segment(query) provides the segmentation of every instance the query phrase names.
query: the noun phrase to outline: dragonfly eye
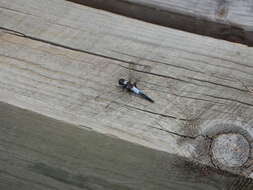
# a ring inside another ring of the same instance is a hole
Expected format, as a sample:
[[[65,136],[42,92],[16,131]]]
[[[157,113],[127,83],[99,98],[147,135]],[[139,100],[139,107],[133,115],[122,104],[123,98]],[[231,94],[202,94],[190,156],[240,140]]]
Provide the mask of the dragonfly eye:
[[[119,79],[118,83],[119,81],[119,85],[125,85],[125,79]]]

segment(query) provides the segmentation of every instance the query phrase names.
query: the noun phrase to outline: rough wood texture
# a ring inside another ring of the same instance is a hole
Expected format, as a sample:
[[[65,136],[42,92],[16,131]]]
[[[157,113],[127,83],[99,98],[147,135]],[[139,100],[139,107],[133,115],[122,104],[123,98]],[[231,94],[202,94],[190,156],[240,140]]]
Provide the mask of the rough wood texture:
[[[164,0],[68,0],[70,1],[86,5],[105,10],[107,10],[127,16],[143,20],[149,22],[161,25],[199,34],[227,40],[234,42],[238,42],[253,46],[253,0],[245,0],[241,1],[235,0]]]
[[[181,158],[135,145],[118,139],[108,137],[67,124],[36,114],[1,103],[0,104],[0,117],[1,121],[0,134],[0,190],[7,190],[102,190],[166,190],[170,189],[177,190],[251,190],[253,185],[251,180],[229,175],[225,173],[219,173],[211,168],[205,167],[197,166]]]
[[[42,3],[38,0],[1,0],[0,23],[1,29],[0,38],[0,62],[1,66],[0,75],[0,100],[12,104],[87,128],[143,145],[156,149],[187,157],[209,165],[213,164],[210,159],[209,151],[210,137],[229,130],[240,132],[239,127],[250,136],[252,135],[253,95],[252,87],[253,81],[253,50],[245,46],[221,41],[149,24],[76,4],[60,0],[46,0]],[[155,100],[156,104],[151,104],[137,97],[119,93],[116,86],[118,78],[127,77],[129,71],[128,64],[136,64],[136,70],[135,75],[142,77],[138,85],[142,89]],[[248,176],[252,170],[251,156],[247,166],[247,171],[239,170],[235,172]],[[143,71],[144,66],[151,69],[147,72]]]

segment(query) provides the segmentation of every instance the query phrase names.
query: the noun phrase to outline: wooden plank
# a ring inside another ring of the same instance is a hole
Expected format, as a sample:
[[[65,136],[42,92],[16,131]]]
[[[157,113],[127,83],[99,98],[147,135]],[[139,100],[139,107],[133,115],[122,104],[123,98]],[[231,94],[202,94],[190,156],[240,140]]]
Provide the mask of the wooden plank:
[[[221,39],[224,39],[229,41],[243,43],[252,46],[253,44],[253,2],[250,0],[239,1],[235,0],[181,0],[180,2],[176,0],[67,0],[69,1],[109,11],[130,17],[140,19],[145,21],[190,32],[210,36]]]
[[[38,1],[31,0],[3,1],[1,3],[0,21],[1,29],[0,42],[1,69],[0,74],[0,100],[8,103],[87,128],[159,150],[183,156],[208,165],[212,165],[209,152],[209,135],[214,136],[219,133],[228,131],[225,126],[231,126],[231,132],[238,132],[237,127],[252,135],[253,115],[252,84],[252,67],[253,50],[244,46],[212,39],[178,31],[142,22],[60,0],[45,0],[43,5]],[[142,76],[139,86],[157,102],[153,105],[137,97],[128,97],[117,93],[116,83],[119,78],[128,76],[129,71],[126,67],[130,64],[137,64],[137,74]],[[248,176],[252,173],[250,162],[248,166],[236,171],[230,171]],[[148,72],[143,73],[143,65],[152,69]],[[236,131],[233,126],[237,126]]]
[[[71,125],[2,103],[0,103],[0,116],[1,120],[0,135],[0,189],[17,190],[38,189],[49,190],[54,189],[69,190],[90,189],[113,190],[111,189],[134,190],[140,189],[151,190],[163,190],[167,189],[182,190],[194,190],[198,189],[215,190],[238,190],[242,189],[247,190],[253,189],[251,180],[242,178],[225,173],[220,173],[208,167],[201,167],[181,158],[162,152],[156,151],[113,138],[98,134],[91,131],[83,130]]]

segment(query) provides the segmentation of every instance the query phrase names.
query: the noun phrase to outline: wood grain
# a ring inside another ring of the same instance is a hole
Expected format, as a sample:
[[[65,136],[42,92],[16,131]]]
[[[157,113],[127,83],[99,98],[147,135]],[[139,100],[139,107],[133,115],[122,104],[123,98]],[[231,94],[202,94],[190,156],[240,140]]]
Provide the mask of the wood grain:
[[[0,189],[17,190],[37,189],[48,190],[77,190],[81,189],[94,190],[110,190],[114,189],[127,190],[157,190],[155,189],[164,190],[170,189],[179,190],[196,190],[200,189],[213,190],[248,190],[252,189],[252,182],[251,180],[219,172],[208,167],[204,167],[200,165],[195,165],[184,159],[166,153],[153,150],[117,139],[98,134],[94,132],[81,129],[71,125],[2,103],[0,103],[0,117],[1,121],[0,134]]]
[[[196,156],[200,148],[195,141],[213,121],[234,122],[243,126],[247,125],[250,131],[253,124],[252,116],[253,112],[252,85],[253,67],[252,63],[253,53],[252,49],[245,46],[212,39],[138,21],[91,8],[60,0],[44,0],[42,4],[37,0],[15,0],[11,1],[1,0],[0,23],[1,28],[0,39],[0,92],[0,100],[36,112],[86,128],[146,146],[196,160]],[[142,76],[138,86],[157,102],[153,105],[138,97],[128,95],[118,91],[117,82],[119,78],[129,76],[128,64],[136,64],[135,75]],[[143,72],[143,66],[151,68],[149,72]],[[203,162],[202,158],[196,161]]]
[[[216,38],[228,40],[229,41],[243,43],[252,46],[253,44],[253,2],[249,0],[240,1],[236,0],[181,0],[180,2],[177,0],[69,0],[69,1],[109,11],[153,23],[186,31],[203,35],[211,36]]]

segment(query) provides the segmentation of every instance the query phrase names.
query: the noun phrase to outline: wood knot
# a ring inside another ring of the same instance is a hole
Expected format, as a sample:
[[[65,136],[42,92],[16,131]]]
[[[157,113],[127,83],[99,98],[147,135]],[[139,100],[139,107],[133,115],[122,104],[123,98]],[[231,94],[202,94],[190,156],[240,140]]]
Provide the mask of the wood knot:
[[[250,153],[250,147],[249,143],[246,138],[239,134],[233,133],[229,133],[231,134],[222,134],[218,136],[213,140],[212,145],[212,153],[213,159],[215,159],[220,164],[225,167],[241,167],[248,161]]]
[[[227,16],[228,13],[229,1],[225,0],[218,0],[218,2],[215,15],[219,18],[223,18]]]
[[[224,17],[225,16],[227,12],[225,8],[223,7],[221,8],[216,11],[216,15],[219,17]]]

